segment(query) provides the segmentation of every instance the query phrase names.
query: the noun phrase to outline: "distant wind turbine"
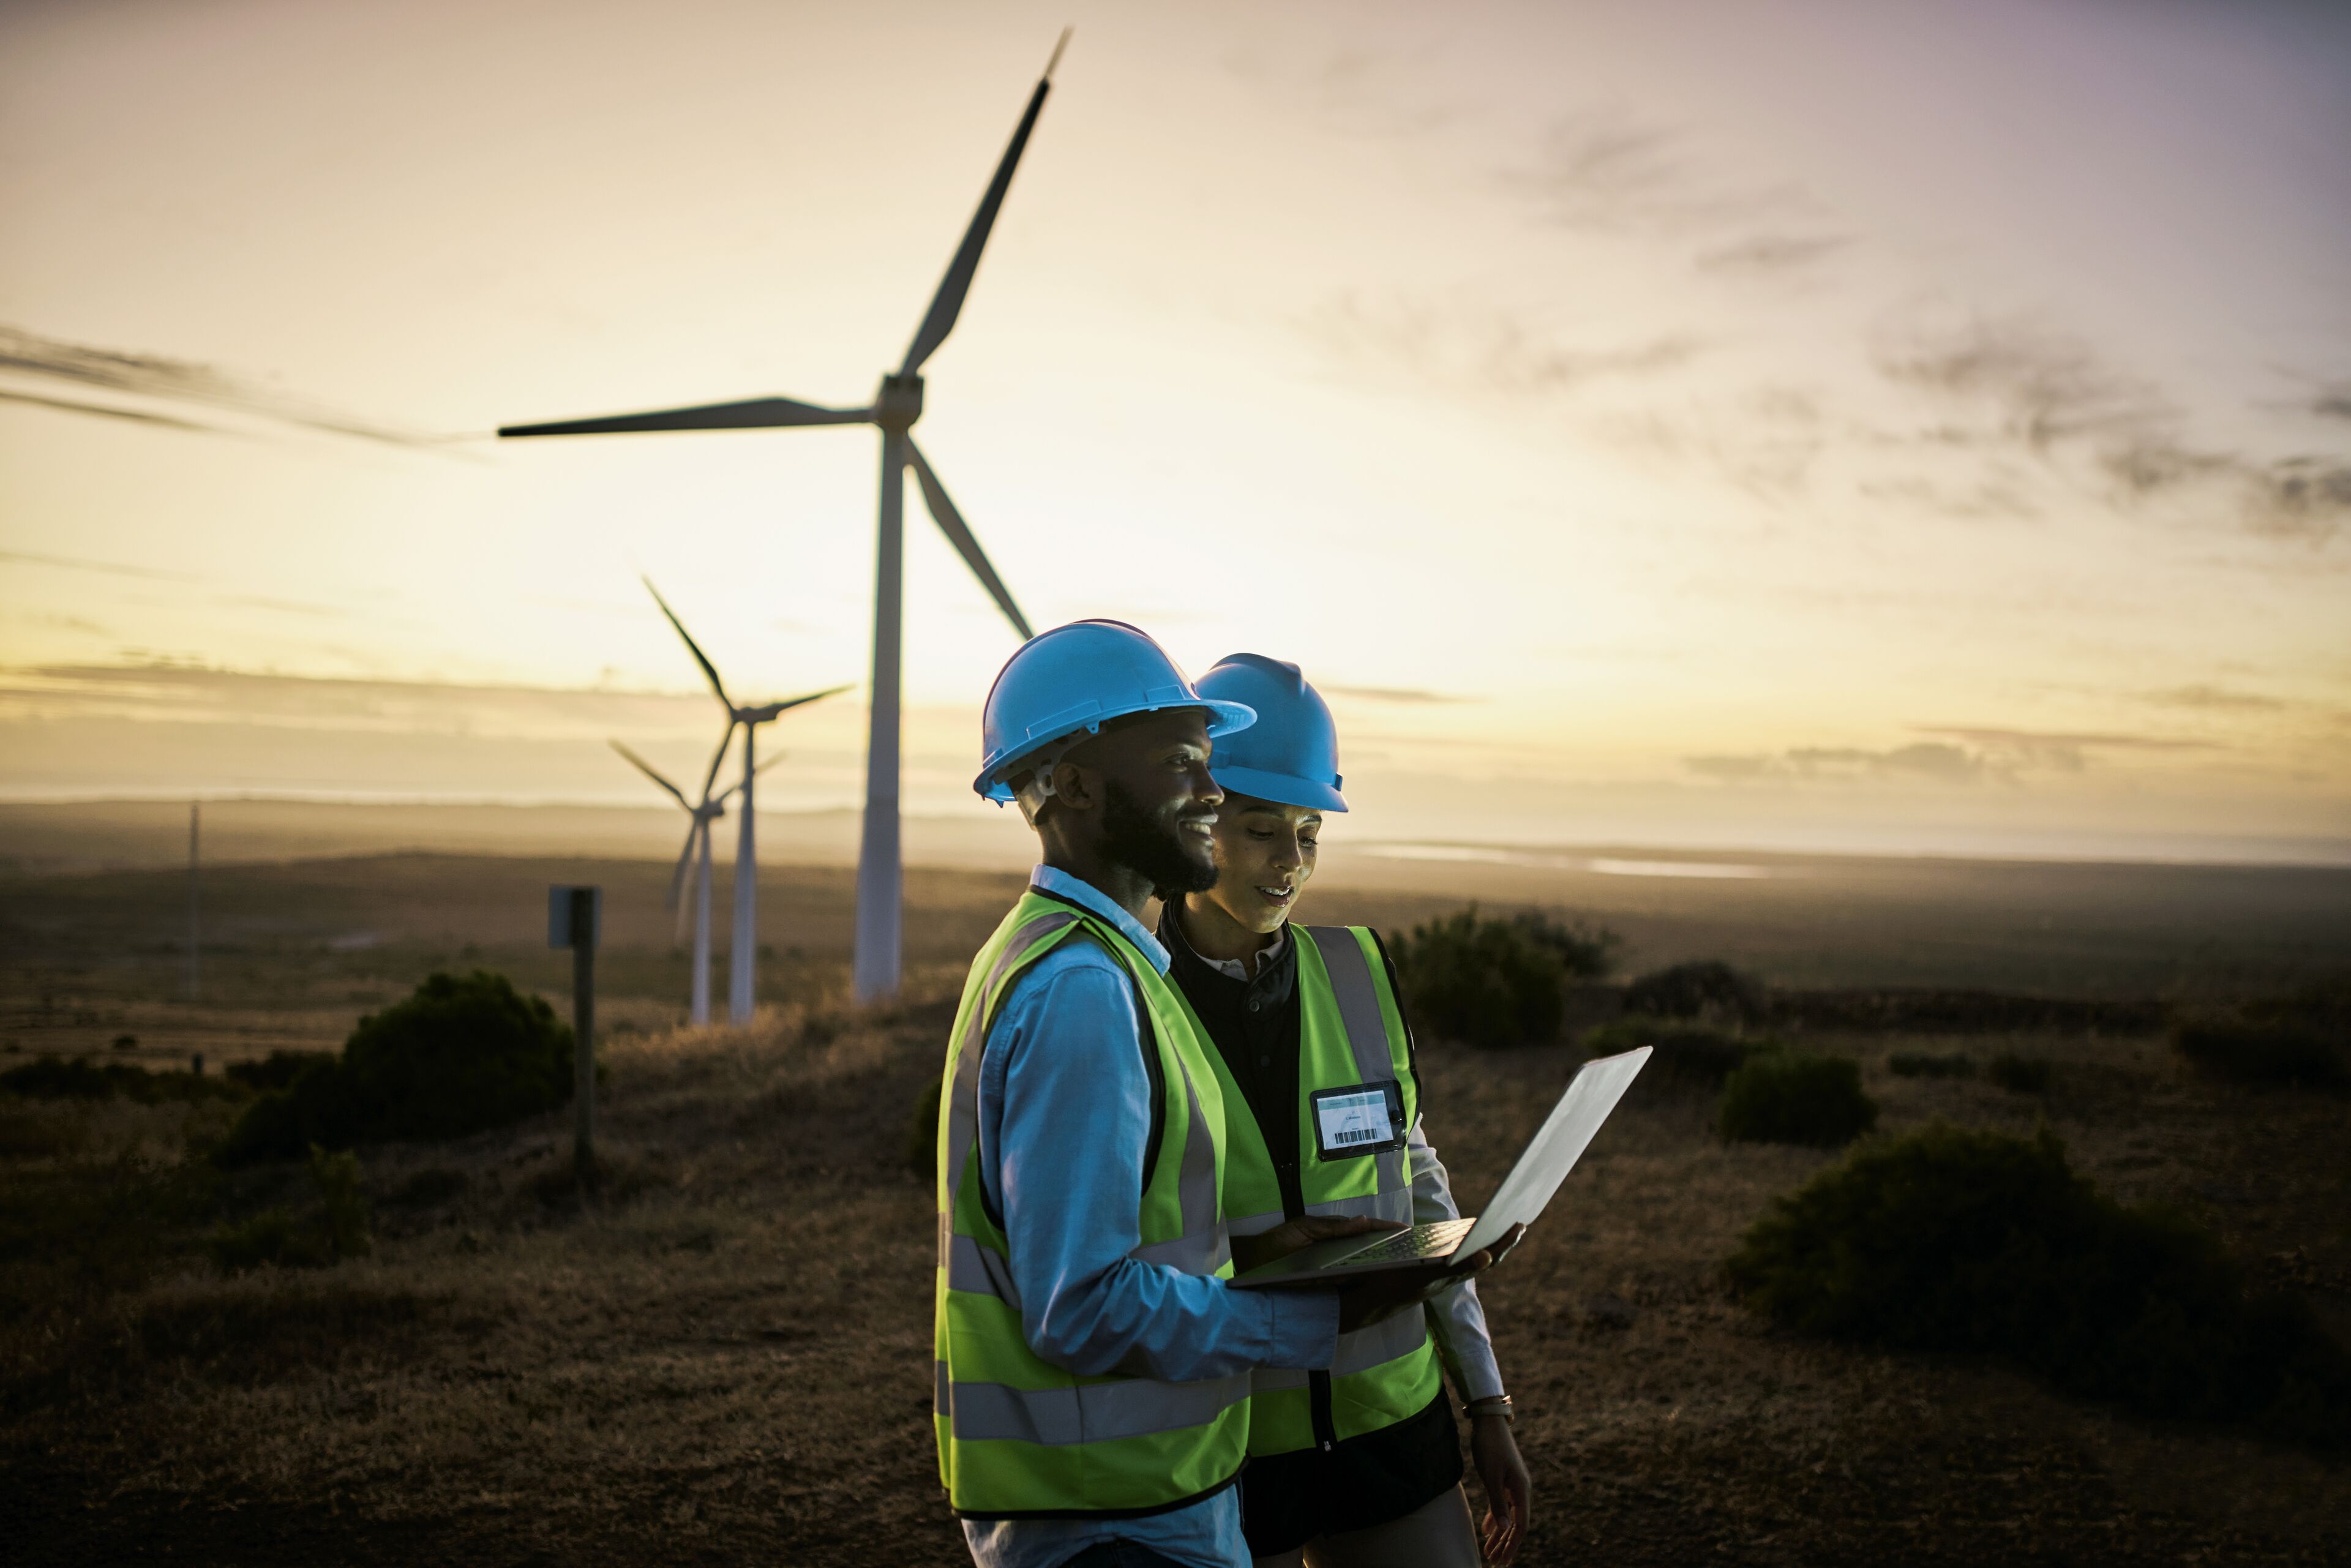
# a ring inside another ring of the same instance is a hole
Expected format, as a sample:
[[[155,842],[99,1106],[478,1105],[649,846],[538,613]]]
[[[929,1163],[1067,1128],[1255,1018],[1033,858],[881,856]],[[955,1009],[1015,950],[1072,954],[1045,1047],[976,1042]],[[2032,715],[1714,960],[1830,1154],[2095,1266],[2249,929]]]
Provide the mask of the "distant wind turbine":
[[[690,817],[688,833],[664,904],[677,912],[679,940],[691,921],[692,963],[690,991],[690,1022],[698,1027],[709,1022],[709,976],[712,873],[711,824],[726,815],[726,803],[742,786],[732,785],[714,797],[711,790],[733,734],[731,719],[726,736],[713,755],[698,803],[689,801],[684,792],[631,748],[616,739],[610,742],[615,750],[678,802]],[[681,897],[690,864],[695,871],[695,890],[690,901]],[[758,764],[754,774],[764,771],[781,758],[780,754]]]
[[[1052,72],[1071,36],[1065,28],[897,372],[884,374],[872,406],[842,410],[775,397],[643,413],[501,427],[500,437],[872,424],[883,434],[866,796],[858,876],[853,993],[862,1001],[893,995],[901,975],[901,842],[899,812],[904,473],[911,465],[928,509],[940,528],[1024,641],[1033,634],[1029,623],[909,433],[924,410],[924,382],[919,370],[954,328],[999,208],[1050,87]]]
[[[754,786],[760,767],[754,763],[757,726],[773,721],[783,712],[851,688],[843,685],[763,705],[738,705],[728,695],[716,668],[648,579],[645,584],[663,613],[683,639],[727,716],[727,724],[704,789],[706,810],[709,789],[737,727],[744,730],[743,779],[726,793],[741,792],[737,857],[734,871],[734,918],[729,956],[729,1012],[732,1022],[748,1022],[755,1006],[757,876]],[[708,822],[697,820],[704,839],[702,904],[707,906]],[[706,949],[707,914],[697,946]],[[655,774],[654,778],[684,803],[683,795]],[[706,1017],[706,981],[700,1008]]]

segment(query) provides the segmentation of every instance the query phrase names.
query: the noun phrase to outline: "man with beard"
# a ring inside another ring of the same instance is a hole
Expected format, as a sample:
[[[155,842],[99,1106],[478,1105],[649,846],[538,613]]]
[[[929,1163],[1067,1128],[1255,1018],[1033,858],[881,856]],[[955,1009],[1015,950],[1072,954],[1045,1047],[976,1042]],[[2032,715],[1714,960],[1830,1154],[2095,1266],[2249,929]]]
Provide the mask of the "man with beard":
[[[938,1127],[935,1428],[943,1481],[979,1568],[1239,1568],[1249,1561],[1233,1485],[1245,1460],[1251,1369],[1327,1367],[1342,1333],[1378,1321],[1487,1261],[1383,1274],[1336,1291],[1236,1291],[1219,1191],[1226,1112],[1211,1061],[1166,977],[1169,954],[1141,919],[1154,893],[1205,890],[1216,882],[1212,832],[1222,795],[1207,769],[1213,739],[1253,722],[1249,707],[1204,699],[1149,636],[1122,622],[1089,620],[1047,632],[1021,647],[998,675],[985,709],[979,794],[1022,808],[1043,852],[1026,893],[974,960],[947,1049]],[[1305,1218],[1252,1239],[1252,1263],[1323,1238],[1384,1228],[1369,1219]]]

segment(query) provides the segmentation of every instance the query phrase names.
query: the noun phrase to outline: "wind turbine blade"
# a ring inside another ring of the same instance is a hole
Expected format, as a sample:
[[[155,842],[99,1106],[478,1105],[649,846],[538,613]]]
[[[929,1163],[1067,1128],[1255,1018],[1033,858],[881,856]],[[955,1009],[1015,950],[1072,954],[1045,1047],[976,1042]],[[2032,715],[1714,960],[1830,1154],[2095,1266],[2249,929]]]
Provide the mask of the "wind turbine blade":
[[[680,432],[868,423],[870,409],[833,409],[778,397],[772,397],[641,413],[503,426],[496,434],[502,438],[625,433]]]
[[[690,862],[695,852],[698,835],[707,830],[704,820],[698,816],[689,823],[689,830],[664,900],[664,908],[679,908],[684,878]]]
[[[1051,74],[1071,35],[1065,28],[1017,127],[1009,143],[907,353],[900,374],[914,375],[950,333],[970,287],[979,258],[1017,166],[1050,89]]]
[[[909,457],[926,505],[937,525],[1025,642],[1034,635],[1026,619],[910,435],[904,438]]]
[[[837,686],[767,705],[761,711],[763,716],[758,722],[766,722],[786,711],[852,689],[851,684]]]
[[[785,758],[788,753],[778,752],[758,763],[753,770],[754,777],[763,774],[769,768]],[[722,804],[740,789],[740,782],[730,786],[716,798],[715,803]]]
[[[734,707],[713,664],[695,643],[651,582],[649,577],[641,577],[664,614],[684,642],[730,716],[730,733]]]
[[[714,751],[701,791],[701,798],[705,803],[711,800],[711,790],[716,776],[731,746],[731,740],[736,726],[732,707],[729,708],[729,721],[717,748]]]
[[[682,792],[670,781],[630,748],[616,739],[609,742],[612,748],[634,766],[690,811],[693,808]]]

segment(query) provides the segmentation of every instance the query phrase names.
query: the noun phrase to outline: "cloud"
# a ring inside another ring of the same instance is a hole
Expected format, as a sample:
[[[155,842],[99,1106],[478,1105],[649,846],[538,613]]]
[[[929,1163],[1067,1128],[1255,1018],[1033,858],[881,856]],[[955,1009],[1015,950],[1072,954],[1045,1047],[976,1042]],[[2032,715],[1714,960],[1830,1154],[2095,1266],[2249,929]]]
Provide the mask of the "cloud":
[[[2124,506],[2163,501],[2219,501],[2238,528],[2260,536],[2324,546],[2351,522],[2351,455],[2297,455],[2273,458],[2193,441],[2180,412],[2147,382],[2117,371],[2080,341],[2022,321],[1970,322],[1956,329],[1909,330],[1879,346],[1878,369],[1887,379],[1991,417],[1990,425],[1938,426],[1919,437],[1924,445],[1989,448],[2006,443],[2052,465],[2078,460]]]
[[[2328,388],[2314,400],[2311,405],[2312,411],[2325,417],[2351,421],[2351,382]]]
[[[1812,264],[1843,241],[1786,235],[1791,223],[1816,222],[1816,204],[1792,185],[1752,186],[1720,178],[1689,154],[1683,132],[1630,111],[1588,107],[1558,116],[1546,128],[1531,160],[1503,172],[1506,186],[1533,200],[1552,223],[1576,231],[1685,237],[1743,231],[1750,236],[1718,247],[1735,271],[1742,260],[1789,269]]]
[[[1807,271],[1853,243],[1847,237],[1822,235],[1771,235],[1765,234],[1701,251],[1693,259],[1699,271],[1722,275],[1757,277],[1782,277]]]
[[[1877,749],[1849,747],[1797,747],[1776,752],[1699,755],[1683,758],[1684,767],[1698,776],[1733,784],[1782,781],[1828,782],[1901,780],[1958,786],[1994,781],[2011,782],[2025,770],[2081,772],[2091,753],[2102,749],[2179,751],[2214,749],[2214,743],[2192,739],[2105,733],[2043,732],[1985,727],[1919,727],[1923,733],[1951,737]]]
[[[94,390],[225,410],[301,429],[402,447],[423,448],[437,446],[452,438],[424,435],[380,425],[245,380],[205,364],[160,356],[92,347],[46,338],[18,328],[0,326],[0,373]],[[68,411],[219,434],[238,434],[234,428],[158,414],[8,391],[0,396]]]
[[[204,580],[187,574],[127,565],[30,552],[0,550],[0,560],[90,572],[145,579],[192,582]]]
[[[1320,687],[1322,692],[1370,701],[1410,705],[1453,705],[1477,702],[1478,698],[1445,694],[1416,688],[1325,685]]]
[[[2251,712],[2281,710],[2291,706],[2283,700],[2258,694],[2198,684],[2146,693],[2146,701],[2160,706],[2211,712]]]
[[[1328,299],[1302,326],[1320,345],[1343,356],[1405,373],[1415,384],[1510,397],[1572,394],[1604,378],[1639,379],[1679,369],[1707,350],[1707,340],[1687,333],[1655,335],[1614,344],[1568,345],[1511,309],[1479,303],[1437,299],[1366,301],[1350,290]]]
[[[259,609],[281,612],[324,618],[346,618],[350,612],[340,608],[306,601],[285,600],[256,595],[218,596],[214,601],[224,606]]]

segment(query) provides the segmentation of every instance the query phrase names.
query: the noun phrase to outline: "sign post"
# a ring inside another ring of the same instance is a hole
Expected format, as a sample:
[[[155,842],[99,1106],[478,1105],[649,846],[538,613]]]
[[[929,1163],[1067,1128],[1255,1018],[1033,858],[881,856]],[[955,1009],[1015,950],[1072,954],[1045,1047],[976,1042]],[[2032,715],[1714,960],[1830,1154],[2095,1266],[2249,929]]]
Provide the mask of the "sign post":
[[[575,1037],[575,1176],[583,1192],[594,1186],[593,1134],[594,1130],[593,961],[601,926],[601,887],[557,884],[549,889],[549,946],[571,948],[573,955],[573,1005]]]

